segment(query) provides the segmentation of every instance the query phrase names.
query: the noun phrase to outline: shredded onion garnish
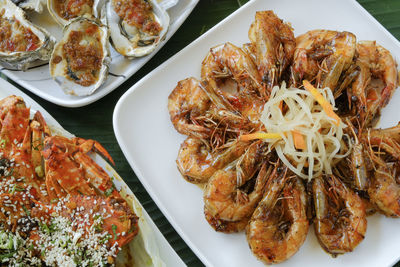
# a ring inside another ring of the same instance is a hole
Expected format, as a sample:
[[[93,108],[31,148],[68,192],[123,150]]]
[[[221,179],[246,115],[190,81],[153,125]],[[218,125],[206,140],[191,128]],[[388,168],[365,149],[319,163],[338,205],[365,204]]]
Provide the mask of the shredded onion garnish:
[[[331,174],[334,165],[349,154],[351,150],[351,143],[343,140],[351,140],[348,136],[344,138],[343,130],[347,125],[340,120],[339,122],[327,114],[311,93],[305,90],[296,88],[286,88],[284,81],[281,86],[275,86],[272,90],[269,101],[265,105],[261,117],[261,121],[265,126],[267,133],[280,133],[282,139],[264,139],[269,145],[270,150],[275,149],[279,157],[286,166],[300,177],[310,180],[314,177],[319,177],[322,173]],[[335,101],[332,92],[328,87],[323,89],[317,89],[335,110]],[[305,143],[305,149],[296,149],[293,133],[300,134],[303,136]]]

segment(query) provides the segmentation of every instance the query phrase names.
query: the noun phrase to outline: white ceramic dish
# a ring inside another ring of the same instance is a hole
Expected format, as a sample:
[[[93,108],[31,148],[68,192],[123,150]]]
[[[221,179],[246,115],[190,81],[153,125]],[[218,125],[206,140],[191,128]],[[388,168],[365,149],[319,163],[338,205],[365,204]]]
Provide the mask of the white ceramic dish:
[[[25,88],[37,95],[55,104],[67,107],[79,107],[87,105],[96,101],[114,90],[136,72],[157,53],[176,31],[195,7],[199,0],[180,0],[177,4],[168,10],[170,17],[170,26],[165,39],[160,44],[152,53],[144,57],[131,60],[126,59],[115,51],[112,47],[110,48],[112,60],[108,77],[105,83],[96,91],[92,95],[79,97],[65,94],[60,87],[51,77],[49,73],[49,68],[48,64],[38,67],[30,69],[25,72],[2,69],[1,72]],[[62,29],[52,18],[45,6],[43,14],[37,14],[31,13],[30,16],[33,22],[47,29],[54,36],[59,40],[62,34]]]
[[[165,264],[165,266],[186,266],[166,240],[145,210],[136,199],[133,193],[109,164],[99,156],[95,156],[95,161],[111,175],[117,179],[114,181],[116,186],[120,191],[121,187],[127,195],[132,197],[137,201],[134,201],[136,208],[136,213],[138,217],[145,221],[148,226],[149,226],[152,233],[151,238],[155,238],[155,242],[158,246],[159,256]],[[23,97],[27,105],[33,110],[38,110],[41,112],[49,126],[58,130],[56,131],[68,136],[72,134],[65,131],[62,127],[52,116],[30,97],[3,79],[0,78],[0,99],[1,99],[10,95],[15,95]]]
[[[206,266],[264,266],[251,253],[243,233],[229,235],[215,232],[204,219],[202,192],[200,188],[185,181],[178,172],[175,161],[180,144],[187,137],[177,133],[170,121],[167,106],[167,97],[179,80],[192,76],[199,78],[201,62],[211,47],[228,41],[238,45],[248,42],[247,32],[257,10],[271,9],[281,18],[292,23],[296,36],[309,30],[320,28],[336,30],[345,30],[355,33],[359,40],[375,40],[391,51],[397,61],[400,62],[400,43],[365,10],[355,0],[333,0],[327,1],[313,0],[293,1],[254,0],[245,5],[145,77],[123,95],[116,106],[113,118],[114,130],[118,141],[128,161],[147,190],[164,214],[182,237]],[[379,214],[368,218],[368,228],[365,239],[353,252],[338,257],[334,259],[321,249],[311,227],[305,243],[297,254],[279,266],[388,266],[394,264],[399,258],[398,243],[400,239],[400,219],[391,219]],[[400,93],[398,89],[389,105],[384,109],[380,126],[385,127],[395,125],[400,120],[400,116],[396,105],[400,105]]]

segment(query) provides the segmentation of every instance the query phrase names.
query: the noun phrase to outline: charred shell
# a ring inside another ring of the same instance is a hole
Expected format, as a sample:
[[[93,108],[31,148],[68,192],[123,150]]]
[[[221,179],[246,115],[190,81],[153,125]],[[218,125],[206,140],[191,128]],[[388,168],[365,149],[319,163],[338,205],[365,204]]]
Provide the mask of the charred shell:
[[[0,62],[4,67],[12,69],[25,70],[28,68],[48,61],[54,46],[55,40],[48,32],[41,28],[32,24],[26,17],[24,11],[9,0],[0,0],[0,24],[2,27],[2,33],[0,36]]]
[[[65,93],[73,95],[82,96],[91,94],[102,85],[107,77],[110,61],[108,40],[109,36],[108,28],[97,20],[95,20],[85,17],[78,17],[65,26],[62,39],[55,46],[50,62],[50,73],[53,78],[61,87]]]
[[[17,5],[23,9],[28,10],[32,10],[38,13],[42,13],[43,9],[43,6],[46,5],[46,0],[12,0],[13,3]]]

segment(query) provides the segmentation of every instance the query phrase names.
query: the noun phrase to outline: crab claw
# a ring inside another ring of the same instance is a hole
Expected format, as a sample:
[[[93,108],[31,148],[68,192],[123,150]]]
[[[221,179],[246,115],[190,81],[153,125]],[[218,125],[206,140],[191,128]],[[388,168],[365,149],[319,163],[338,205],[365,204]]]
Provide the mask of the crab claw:
[[[98,149],[103,150],[102,154],[111,159],[107,152],[96,141],[77,138],[70,139],[60,136],[45,137],[43,151],[41,152],[44,158],[45,164],[46,182],[48,193],[51,199],[62,197],[68,194],[75,195],[79,194],[88,195],[95,195],[99,194],[105,196],[114,195],[119,197],[119,193],[115,190],[111,179],[108,175],[89,155],[89,153]]]
[[[94,151],[100,154],[101,155],[115,166],[115,164],[112,158],[103,146],[98,142],[94,140],[88,139],[88,140],[81,138],[77,137],[72,139],[74,140],[76,145],[80,146],[81,151],[86,154],[87,153],[91,151]]]

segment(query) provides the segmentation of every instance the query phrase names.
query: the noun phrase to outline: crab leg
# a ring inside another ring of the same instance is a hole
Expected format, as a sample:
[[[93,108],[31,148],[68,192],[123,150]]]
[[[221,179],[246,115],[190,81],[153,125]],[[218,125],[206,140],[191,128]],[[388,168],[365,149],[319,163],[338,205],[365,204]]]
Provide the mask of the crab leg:
[[[88,155],[83,153],[79,151],[74,155],[74,159],[81,164],[86,177],[89,182],[103,195],[111,194],[114,190],[113,189],[113,184],[110,178],[106,172],[92,159]]]
[[[79,146],[82,153],[86,154],[90,152],[90,151],[94,151],[97,152],[114,165],[116,165],[115,164],[112,158],[103,146],[98,142],[94,140],[89,139],[87,140],[82,138],[76,137],[75,139],[74,137],[75,144]]]
[[[94,189],[90,187],[89,182],[84,177],[84,171],[79,163],[75,162],[72,154],[74,151],[74,146],[71,144],[69,139],[61,136],[53,136],[45,139],[44,148],[42,154],[45,160],[46,179],[46,183],[48,186],[48,191],[55,191],[57,195],[65,196],[68,193],[80,193],[86,195],[95,195]]]
[[[32,164],[35,171],[39,178],[44,178],[44,168],[43,170],[44,165],[41,153],[40,151],[43,149],[43,142],[44,138],[51,135],[50,130],[41,113],[38,111],[34,114],[34,118],[31,123],[30,126],[32,130],[32,153],[31,151],[32,159]]]
[[[13,148],[18,145],[23,141],[25,134],[27,128],[29,124],[29,118],[30,110],[21,104],[21,107],[13,106],[8,108],[6,114],[1,114],[2,121],[2,125],[0,133],[0,139],[2,151],[6,157],[11,157]],[[5,112],[4,108],[1,112]]]
[[[90,195],[94,195],[98,194],[108,196],[113,195],[117,197],[120,194],[115,190],[111,179],[108,175],[88,154],[93,151],[98,151],[112,162],[111,157],[101,145],[95,141],[78,138],[69,139],[61,136],[51,136],[44,139],[44,148],[42,152],[45,161],[46,179],[47,188],[52,198],[63,196],[67,194],[78,195],[76,194]]]

